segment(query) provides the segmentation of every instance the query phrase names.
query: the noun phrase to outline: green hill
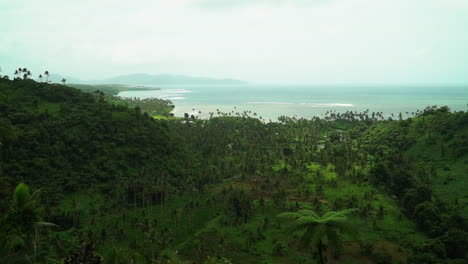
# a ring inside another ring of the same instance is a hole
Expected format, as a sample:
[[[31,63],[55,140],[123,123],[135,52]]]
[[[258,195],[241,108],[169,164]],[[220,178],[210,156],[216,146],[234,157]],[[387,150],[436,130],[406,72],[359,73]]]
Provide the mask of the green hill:
[[[468,114],[463,112],[450,113],[447,108],[440,108],[430,107],[417,117],[402,121],[380,122],[372,126],[358,139],[376,160],[386,160],[399,159],[409,163],[409,169],[414,177],[414,184],[428,186],[438,198],[450,204],[456,204],[458,209],[464,216],[468,216],[467,196],[468,192]]]
[[[451,113],[447,108],[429,108],[406,120],[382,120],[369,113],[347,113],[309,120],[281,117],[279,123],[263,123],[246,112],[233,114],[222,113],[205,121],[194,118],[155,120],[147,112],[168,110],[171,102],[134,101],[124,104],[101,93],[87,93],[63,85],[39,83],[29,80],[0,79],[0,239],[0,263],[325,263],[467,263],[468,233],[466,220],[468,112]],[[290,216],[289,220],[277,216]]]
[[[83,93],[76,89],[56,84],[37,83],[31,80],[18,80],[12,81],[0,80],[0,119],[3,125],[2,133],[0,134],[2,179],[9,182],[24,181],[35,186],[48,186],[69,191],[88,187],[94,184],[116,180],[123,175],[132,175],[151,174],[162,170],[166,171],[174,178],[182,176],[183,155],[182,148],[164,121],[157,121],[139,110],[106,103],[102,97],[91,94]]]

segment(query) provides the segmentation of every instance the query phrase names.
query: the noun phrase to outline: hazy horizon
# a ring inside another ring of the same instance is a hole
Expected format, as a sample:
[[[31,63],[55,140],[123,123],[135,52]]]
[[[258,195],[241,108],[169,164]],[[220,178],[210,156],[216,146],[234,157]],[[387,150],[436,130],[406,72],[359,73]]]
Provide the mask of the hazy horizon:
[[[68,2],[54,0],[36,1],[20,0],[0,3],[0,14],[3,22],[0,26],[0,64],[4,74],[11,74],[17,67],[28,67],[36,77],[45,70],[65,76],[88,80],[96,80],[136,73],[182,75],[220,79],[231,78],[258,84],[368,85],[468,85],[468,33],[468,0],[416,0],[409,3],[403,0],[389,1],[361,0],[248,0],[237,0],[121,1],[117,3],[111,0]]]

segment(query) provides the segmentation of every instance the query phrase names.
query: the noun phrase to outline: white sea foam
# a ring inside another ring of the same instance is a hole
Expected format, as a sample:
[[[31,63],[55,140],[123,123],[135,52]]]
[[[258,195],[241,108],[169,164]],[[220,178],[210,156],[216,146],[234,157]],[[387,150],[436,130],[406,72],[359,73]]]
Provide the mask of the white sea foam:
[[[351,107],[355,106],[353,104],[345,103],[299,103],[302,105],[306,105],[312,107]]]
[[[355,105],[348,103],[300,103],[282,102],[247,102],[247,104],[266,104],[285,105],[291,105],[296,104],[319,108],[320,107],[352,107]]]
[[[285,105],[290,105],[295,103],[281,102],[247,102],[247,104],[270,104]]]
[[[186,97],[178,96],[170,96],[166,97],[166,99],[173,100],[181,100],[186,99]]]
[[[184,89],[170,89],[166,90],[161,90],[157,96],[158,98],[172,100],[182,100],[187,98],[184,96],[183,95],[187,93],[190,93],[191,91]]]
[[[168,89],[166,90],[160,90],[162,94],[173,94],[184,93],[188,93],[192,92],[190,90],[182,89]]]

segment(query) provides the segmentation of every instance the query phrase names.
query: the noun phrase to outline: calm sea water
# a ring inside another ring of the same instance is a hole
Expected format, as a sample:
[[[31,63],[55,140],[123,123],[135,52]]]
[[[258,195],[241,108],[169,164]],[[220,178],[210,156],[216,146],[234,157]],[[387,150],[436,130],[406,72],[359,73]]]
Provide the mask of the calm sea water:
[[[179,85],[177,86],[158,86],[162,90],[136,91],[124,91],[118,94],[122,97],[131,97],[146,98],[153,97],[171,100],[175,105],[175,116],[182,116],[186,113],[197,114],[203,118],[208,116],[210,111],[216,113],[218,109],[223,112],[241,112],[245,110],[250,110],[265,119],[275,120],[279,116],[283,115],[309,118],[315,116],[323,116],[327,111],[334,110],[338,112],[344,112],[350,110],[359,112],[368,109],[372,112],[382,112],[386,115],[410,112],[423,109],[427,106],[435,105],[440,106],[449,106],[453,111],[468,110],[468,86],[446,87],[411,87],[405,86],[377,87],[304,86],[282,86],[260,85],[225,86],[201,86]]]

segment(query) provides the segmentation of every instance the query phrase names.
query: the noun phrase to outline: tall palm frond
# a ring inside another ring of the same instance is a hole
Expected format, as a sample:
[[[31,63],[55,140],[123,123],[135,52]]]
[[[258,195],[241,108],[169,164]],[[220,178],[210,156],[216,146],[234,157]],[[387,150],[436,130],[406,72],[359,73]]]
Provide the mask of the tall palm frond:
[[[53,223],[47,222],[36,222],[33,224],[37,227],[59,227],[59,226]]]
[[[324,251],[326,247],[322,242],[325,238],[328,242],[328,246],[332,248],[335,255],[342,251],[342,241],[341,234],[347,234],[354,238],[357,238],[357,234],[356,229],[352,228],[348,221],[348,215],[356,211],[356,209],[348,209],[340,211],[334,211],[328,212],[320,216],[312,210],[304,209],[294,212],[285,212],[278,215],[278,218],[293,220],[289,232],[304,231],[301,240],[301,244],[305,246],[311,244],[315,245],[319,254],[319,263],[324,263],[323,251]]]
[[[18,208],[24,208],[31,200],[31,196],[29,192],[29,188],[26,184],[22,183],[21,183],[15,188],[13,200],[14,200],[14,205]]]

